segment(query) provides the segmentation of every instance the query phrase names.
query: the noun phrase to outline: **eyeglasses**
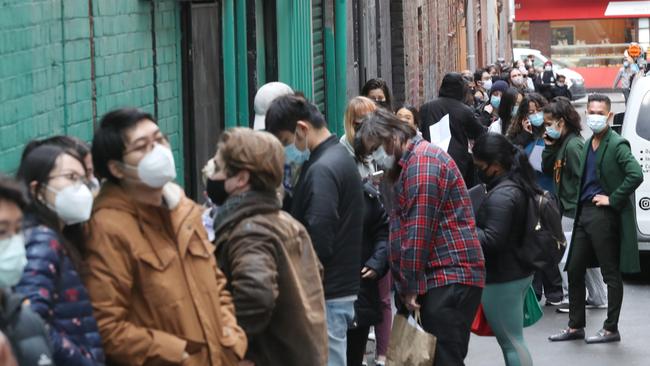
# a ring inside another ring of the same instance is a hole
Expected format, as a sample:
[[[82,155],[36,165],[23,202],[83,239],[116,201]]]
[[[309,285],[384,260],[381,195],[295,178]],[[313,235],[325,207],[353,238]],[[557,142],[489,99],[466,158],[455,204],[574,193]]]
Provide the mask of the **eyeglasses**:
[[[162,132],[158,131],[157,135],[152,139],[138,139],[134,146],[126,150],[123,155],[125,156],[134,152],[138,152],[144,155],[153,149],[156,144],[164,145],[168,143],[168,139]]]
[[[52,175],[48,177],[50,180],[59,178],[63,178],[70,182],[71,182],[76,185],[77,184],[83,184],[87,185],[89,182],[85,175],[81,175],[75,172],[67,172],[69,173],[64,173],[56,175]]]

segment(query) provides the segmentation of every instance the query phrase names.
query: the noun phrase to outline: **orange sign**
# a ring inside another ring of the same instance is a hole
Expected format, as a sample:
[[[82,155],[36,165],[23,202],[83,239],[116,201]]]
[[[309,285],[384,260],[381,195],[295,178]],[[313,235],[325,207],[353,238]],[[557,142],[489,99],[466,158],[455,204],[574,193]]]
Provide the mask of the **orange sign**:
[[[628,52],[629,56],[635,58],[640,56],[641,54],[641,49],[639,45],[637,44],[633,44],[628,47]]]

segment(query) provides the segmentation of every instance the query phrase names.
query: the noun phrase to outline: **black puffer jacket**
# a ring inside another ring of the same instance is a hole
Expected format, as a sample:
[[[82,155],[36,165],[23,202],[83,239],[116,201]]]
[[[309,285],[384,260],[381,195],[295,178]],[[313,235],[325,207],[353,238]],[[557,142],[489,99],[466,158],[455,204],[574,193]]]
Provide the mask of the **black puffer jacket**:
[[[447,152],[455,161],[468,187],[473,186],[474,167],[471,155],[468,150],[468,140],[477,138],[486,132],[486,129],[477,119],[472,108],[463,103],[467,87],[461,75],[457,73],[450,73],[445,76],[441,85],[438,99],[424,104],[420,110],[421,120],[420,130],[424,139],[431,141],[429,127],[442,119],[445,115],[449,114],[451,138]]]
[[[0,295],[0,329],[5,335],[11,344],[14,356],[19,366],[41,366],[54,365],[51,345],[44,324],[39,315],[35,313],[27,306],[22,306],[26,296],[17,294],[13,294],[7,291],[3,291]]]
[[[486,272],[486,283],[498,283],[512,281],[530,276],[532,272],[524,267],[516,257],[516,249],[521,246],[525,234],[528,198],[524,190],[511,180],[502,176],[488,186],[488,194],[479,209],[477,217],[477,228],[479,240],[481,244],[485,258]]]
[[[359,264],[361,260],[361,249],[363,222],[363,216],[360,211],[363,207],[363,199],[361,179],[353,158],[344,146],[339,143],[336,136],[332,135],[311,152],[310,158],[303,167],[295,189],[291,210],[292,216],[302,223],[308,231],[317,254],[324,268],[324,287],[326,300],[357,295],[359,290]]]
[[[362,279],[358,298],[355,303],[356,325],[361,326],[377,325],[382,319],[378,282],[388,272],[388,249],[387,244],[389,229],[388,218],[379,198],[379,191],[369,182],[365,182],[364,190],[365,205],[361,262],[361,268],[366,267],[373,269],[378,275],[376,279]]]

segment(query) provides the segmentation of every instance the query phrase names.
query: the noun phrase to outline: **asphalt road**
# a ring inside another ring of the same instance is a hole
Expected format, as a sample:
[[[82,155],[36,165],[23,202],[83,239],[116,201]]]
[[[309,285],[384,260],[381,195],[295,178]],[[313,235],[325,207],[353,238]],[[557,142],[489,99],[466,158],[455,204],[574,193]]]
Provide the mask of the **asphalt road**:
[[[638,275],[625,277],[625,292],[619,327],[622,337],[622,342],[612,344],[588,345],[583,341],[552,343],[547,340],[548,336],[557,332],[567,326],[568,314],[557,314],[554,307],[545,307],[544,317],[535,325],[525,329],[525,337],[536,366],[584,365],[597,366],[619,365],[624,366],[650,366],[650,343],[648,335],[650,331],[650,314],[648,305],[650,301],[650,256],[643,255],[644,272]],[[472,335],[466,365],[471,366],[496,366],[505,364],[500,348],[494,337],[480,337]],[[592,335],[600,329],[606,316],[606,310],[587,310],[587,336]],[[613,102],[613,110],[616,114],[625,110],[622,94],[608,94]],[[584,122],[586,99],[574,103],[583,118],[583,134],[586,138],[591,134]]]
[[[650,366],[650,344],[648,340],[650,329],[650,315],[648,308],[650,293],[650,257],[644,255],[643,259],[645,270],[643,274],[625,278],[624,298],[619,327],[623,342],[610,344],[588,345],[583,341],[552,343],[547,340],[548,336],[557,332],[567,326],[568,314],[555,313],[554,307],[544,307],[545,315],[537,324],[525,329],[525,337],[535,366],[559,366],[563,365],[580,366],[607,366],[611,365],[632,366]],[[496,366],[505,364],[500,348],[494,337],[479,337],[472,334],[466,366]],[[606,310],[587,310],[587,336],[592,335],[600,329],[606,316]]]

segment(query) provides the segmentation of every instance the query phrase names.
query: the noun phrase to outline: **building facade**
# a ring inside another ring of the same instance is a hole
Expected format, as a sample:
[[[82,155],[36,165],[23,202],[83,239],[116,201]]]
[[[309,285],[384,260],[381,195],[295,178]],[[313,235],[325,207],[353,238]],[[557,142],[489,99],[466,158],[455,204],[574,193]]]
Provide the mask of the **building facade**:
[[[509,46],[508,0],[101,0],[7,0],[0,4],[0,126],[0,172],[11,173],[16,170],[23,147],[29,140],[57,134],[70,134],[89,141],[101,116],[113,108],[128,106],[141,108],[156,115],[161,127],[170,138],[177,163],[179,180],[191,196],[200,197],[202,190],[201,168],[214,152],[216,139],[223,129],[235,126],[253,126],[253,100],[256,90],[268,81],[283,81],[316,103],[326,117],[333,132],[343,134],[343,115],[348,99],[359,94],[362,86],[369,78],[384,78],[392,88],[396,107],[403,102],[418,105],[434,98],[445,73],[494,62]]]

